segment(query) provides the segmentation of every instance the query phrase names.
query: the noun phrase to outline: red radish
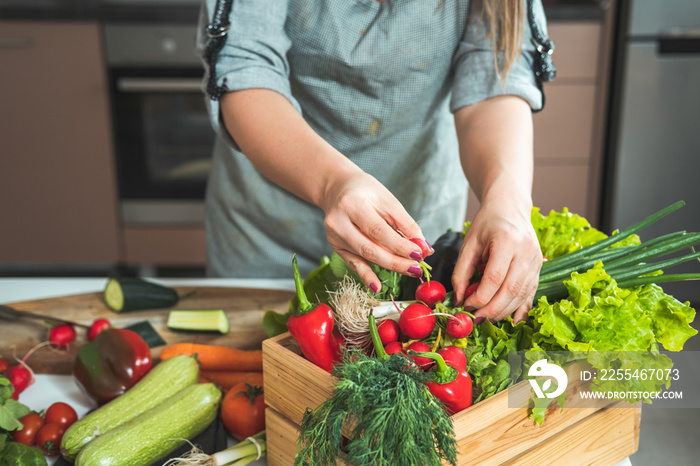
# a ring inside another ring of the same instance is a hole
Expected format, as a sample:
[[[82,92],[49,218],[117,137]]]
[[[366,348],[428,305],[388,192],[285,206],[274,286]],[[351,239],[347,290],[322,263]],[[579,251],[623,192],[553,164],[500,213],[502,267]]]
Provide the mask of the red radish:
[[[0,358],[0,374],[4,374],[5,372],[9,367],[9,363],[4,358]]]
[[[48,335],[48,339],[53,347],[65,349],[76,339],[76,332],[72,325],[65,323],[52,327]]]
[[[436,352],[442,356],[446,363],[454,367],[459,370],[466,370],[467,362],[466,354],[463,349],[453,345],[449,345],[444,347]]]
[[[438,302],[443,302],[446,297],[446,289],[441,283],[434,281],[427,281],[422,283],[417,287],[415,295],[416,300],[422,302],[432,309],[433,309]]]
[[[415,356],[409,356],[419,368],[423,370],[427,370],[434,362],[432,359],[423,357]],[[407,347],[408,350],[412,350],[418,352],[430,352],[431,350],[430,346],[426,343],[421,341],[415,341]]]
[[[8,368],[5,375],[14,388],[11,398],[17,400],[19,396],[33,381],[33,375],[29,369],[25,366],[20,364],[20,365],[13,366]]]
[[[403,347],[401,343],[397,341],[396,341],[388,343],[384,348],[388,355],[389,354],[403,353]]]
[[[473,326],[473,320],[469,315],[462,313],[458,313],[449,317],[446,324],[446,333],[452,338],[458,339],[467,337],[472,332]]]
[[[97,336],[100,332],[112,326],[109,320],[104,318],[99,318],[94,320],[91,325],[87,332],[87,337],[89,341],[93,341]]]
[[[420,303],[413,303],[406,307],[402,312],[399,319],[399,327],[403,333],[412,339],[423,339],[430,335],[435,326],[436,319],[432,310],[424,304]]]
[[[399,335],[399,324],[395,321],[391,319],[385,319],[380,321],[377,328],[381,342],[385,346],[390,343],[398,341]]]
[[[466,288],[465,293],[464,299],[468,298],[470,296],[476,292],[479,286],[480,282],[481,281],[477,281],[477,282],[471,284]]]
[[[416,238],[412,238],[409,240],[421,248],[421,252],[423,257],[424,258],[428,257],[433,251],[433,249],[424,239]]]

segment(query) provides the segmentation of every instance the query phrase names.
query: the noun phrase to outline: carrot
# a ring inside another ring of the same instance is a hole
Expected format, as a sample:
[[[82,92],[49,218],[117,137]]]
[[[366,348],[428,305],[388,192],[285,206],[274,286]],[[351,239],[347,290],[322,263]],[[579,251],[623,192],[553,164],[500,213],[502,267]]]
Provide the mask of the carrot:
[[[243,350],[229,347],[213,345],[190,343],[181,343],[168,346],[163,349],[160,356],[161,360],[165,360],[181,354],[190,355],[196,354],[201,370],[212,371],[237,371],[246,372],[255,371],[262,372],[262,350]]]
[[[262,372],[246,372],[212,371],[202,371],[200,376],[210,382],[216,383],[218,385],[223,389],[228,390],[235,385],[242,383],[246,383],[263,387],[263,376]]]

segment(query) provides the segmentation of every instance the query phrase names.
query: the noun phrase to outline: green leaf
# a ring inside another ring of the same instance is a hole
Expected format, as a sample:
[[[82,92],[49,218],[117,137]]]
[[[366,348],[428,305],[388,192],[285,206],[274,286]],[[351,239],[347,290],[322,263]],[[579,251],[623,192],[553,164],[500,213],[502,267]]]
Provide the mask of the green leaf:
[[[699,332],[690,325],[695,319],[695,311],[688,302],[682,303],[674,297],[663,292],[662,288],[657,285],[646,285],[635,289],[640,301],[640,305],[652,323],[652,328],[656,338],[665,348],[671,351],[681,351],[687,340]]]
[[[283,314],[270,310],[264,314],[262,326],[268,338],[271,338],[287,331],[287,323],[288,319],[291,315],[291,311]]]
[[[0,458],[0,466],[47,466],[48,464],[43,453],[38,448],[32,447],[16,442],[7,442]]]
[[[31,411],[28,407],[17,401],[12,399],[7,399],[0,407],[0,428],[10,431],[15,430],[22,427],[22,424],[18,420],[16,424],[12,422],[12,419],[17,420]],[[5,427],[9,424],[15,424],[14,428]]]

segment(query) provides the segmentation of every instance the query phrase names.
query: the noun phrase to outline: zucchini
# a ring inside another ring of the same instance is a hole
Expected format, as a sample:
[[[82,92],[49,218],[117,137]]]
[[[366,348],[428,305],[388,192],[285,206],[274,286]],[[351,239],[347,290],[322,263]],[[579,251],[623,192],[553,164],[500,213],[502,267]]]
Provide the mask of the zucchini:
[[[73,461],[81,449],[92,440],[97,434],[102,435],[145,412],[189,386],[198,382],[199,372],[199,366],[194,356],[180,355],[161,362],[152,369],[138,382],[125,393],[88,414],[76,422],[67,429],[61,441],[61,453],[68,461]]]
[[[162,308],[171,307],[178,303],[180,299],[190,296],[193,292],[181,296],[172,288],[138,278],[110,278],[107,283],[104,290],[104,300],[108,308],[116,312]]]
[[[222,309],[217,310],[174,310],[170,311],[167,323],[167,327],[173,330],[206,331],[217,331],[223,334],[229,333],[230,325],[227,315]]]
[[[100,436],[85,446],[76,458],[75,466],[138,465],[149,465],[180,446],[200,433],[216,418],[222,396],[220,389],[213,383],[191,385],[143,414]]]

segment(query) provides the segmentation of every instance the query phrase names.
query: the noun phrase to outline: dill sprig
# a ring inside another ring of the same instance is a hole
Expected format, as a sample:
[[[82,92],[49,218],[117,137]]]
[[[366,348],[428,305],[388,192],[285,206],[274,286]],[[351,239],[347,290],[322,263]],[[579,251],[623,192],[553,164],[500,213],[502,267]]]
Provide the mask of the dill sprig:
[[[307,410],[302,421],[295,465],[336,465],[338,458],[351,465],[385,465],[390,466],[441,465],[445,461],[456,465],[456,443],[453,425],[441,404],[428,390],[424,383],[430,376],[409,364],[404,356],[395,354],[385,358],[370,357],[359,351],[351,351],[346,356],[342,364],[336,365],[333,374],[339,378],[332,396],[314,410]],[[347,440],[343,439],[343,426],[349,427]]]

